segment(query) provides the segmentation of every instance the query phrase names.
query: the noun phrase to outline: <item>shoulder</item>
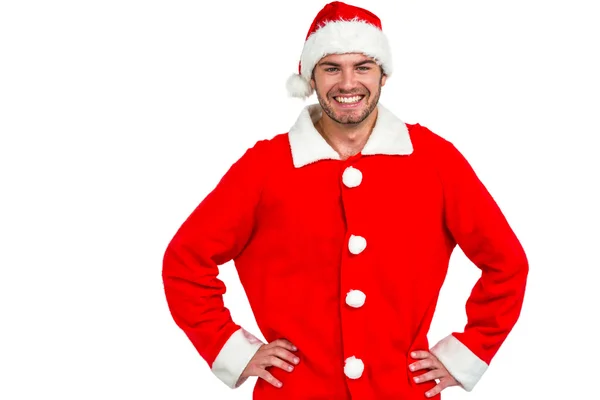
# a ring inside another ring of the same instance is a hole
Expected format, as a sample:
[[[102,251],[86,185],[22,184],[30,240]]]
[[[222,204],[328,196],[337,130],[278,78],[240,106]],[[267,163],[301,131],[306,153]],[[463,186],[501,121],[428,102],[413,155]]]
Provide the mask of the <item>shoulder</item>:
[[[289,138],[288,133],[282,133],[272,136],[274,137],[259,140],[252,146],[252,152],[258,155],[271,164],[281,162],[285,162],[291,155]]]
[[[288,133],[282,133],[274,136],[270,138],[261,139],[257,141],[252,147],[257,152],[267,153],[271,153],[279,151],[286,148],[286,146],[289,146],[288,137]]]
[[[442,146],[450,142],[441,135],[432,131],[431,129],[418,123],[411,124],[409,123],[405,123],[408,129],[412,139],[417,142],[432,146]]]
[[[405,123],[408,129],[409,133],[415,152],[424,154],[426,153],[441,156],[455,150],[453,143],[441,135],[432,131],[431,129],[418,123],[410,124],[412,123]]]
[[[264,138],[256,141],[246,149],[243,155],[238,161],[251,168],[263,170],[271,168],[280,162],[289,152],[289,143],[287,138],[287,134],[278,134],[270,138]]]
[[[472,182],[474,178],[479,181],[475,168],[459,148],[451,141],[425,127],[415,123],[412,127],[416,141],[415,148],[419,146],[423,153],[429,153],[428,159],[435,167],[441,176],[455,182],[461,182],[461,185],[467,182]]]
[[[463,153],[457,148],[453,142],[425,126],[416,123],[414,124],[407,124],[413,145],[415,154],[420,154],[430,164],[434,166],[442,176],[461,177],[474,174],[473,167]]]

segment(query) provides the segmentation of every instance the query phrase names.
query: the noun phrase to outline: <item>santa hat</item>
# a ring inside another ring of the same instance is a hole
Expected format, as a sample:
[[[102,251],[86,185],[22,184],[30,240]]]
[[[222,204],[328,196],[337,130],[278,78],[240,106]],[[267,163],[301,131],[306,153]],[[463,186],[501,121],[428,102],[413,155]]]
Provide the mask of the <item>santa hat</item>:
[[[374,14],[364,9],[336,1],[328,4],[317,14],[308,32],[302,52],[298,70],[299,74],[294,74],[287,80],[287,89],[290,96],[304,98],[310,96],[313,92],[310,83],[313,69],[320,59],[330,54],[361,53],[375,59],[383,69],[384,74],[390,76],[392,72],[392,61],[391,52],[387,38],[383,33],[380,19]]]

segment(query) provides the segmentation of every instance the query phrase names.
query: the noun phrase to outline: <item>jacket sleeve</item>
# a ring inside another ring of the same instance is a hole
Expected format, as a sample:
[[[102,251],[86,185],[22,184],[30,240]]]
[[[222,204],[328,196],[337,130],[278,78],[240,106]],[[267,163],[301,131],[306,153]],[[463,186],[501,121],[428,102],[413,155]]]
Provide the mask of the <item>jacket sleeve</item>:
[[[232,321],[229,310],[224,306],[223,295],[227,290],[224,284],[218,277],[218,266],[232,260],[242,251],[249,240],[254,226],[255,211],[260,197],[264,162],[258,154],[263,141],[259,141],[232,165],[216,186],[193,211],[177,231],[167,247],[163,259],[162,277],[167,304],[177,326],[182,329],[198,352],[219,379],[232,389],[238,387],[245,381],[238,378],[263,342]]]
[[[465,389],[471,391],[483,374],[518,319],[523,303],[528,271],[528,261],[523,248],[497,204],[465,158],[452,143],[441,138],[438,160],[442,162],[439,169],[443,187],[445,223],[450,234],[469,260],[481,270],[481,275],[474,286],[466,304],[467,323],[463,332],[455,332],[441,340],[430,350]]]

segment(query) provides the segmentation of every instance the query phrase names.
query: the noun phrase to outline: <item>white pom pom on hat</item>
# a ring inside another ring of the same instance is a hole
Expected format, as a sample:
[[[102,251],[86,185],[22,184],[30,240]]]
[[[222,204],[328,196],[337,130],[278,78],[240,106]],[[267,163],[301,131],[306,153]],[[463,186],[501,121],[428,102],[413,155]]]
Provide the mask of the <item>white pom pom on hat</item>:
[[[361,53],[373,58],[378,62],[387,76],[391,75],[393,69],[391,52],[387,38],[383,32],[380,19],[368,10],[336,1],[328,4],[317,14],[308,32],[299,63],[299,73],[291,75],[288,79],[286,87],[289,95],[293,97],[308,98],[314,91],[310,85],[310,81],[313,69],[320,59],[330,54]]]
[[[314,90],[312,88],[309,81],[308,81],[303,77],[299,74],[293,74],[288,78],[286,86],[288,92],[291,96],[305,98],[310,96]]]

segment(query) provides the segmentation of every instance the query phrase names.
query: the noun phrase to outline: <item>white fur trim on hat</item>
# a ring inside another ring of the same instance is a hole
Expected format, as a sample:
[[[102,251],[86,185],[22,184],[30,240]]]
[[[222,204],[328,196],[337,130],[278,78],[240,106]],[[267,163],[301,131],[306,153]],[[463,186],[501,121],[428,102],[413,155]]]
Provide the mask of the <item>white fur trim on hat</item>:
[[[301,75],[306,84],[310,85],[310,81],[314,67],[324,56],[331,54],[361,53],[373,58],[382,66],[384,73],[388,76],[392,75],[393,68],[391,50],[386,36],[380,29],[373,25],[357,19],[346,21],[342,20],[328,22],[309,37],[305,42],[300,61]],[[298,90],[297,82],[290,84],[290,79],[287,86],[290,96],[304,98],[312,94],[312,89],[308,91]]]

